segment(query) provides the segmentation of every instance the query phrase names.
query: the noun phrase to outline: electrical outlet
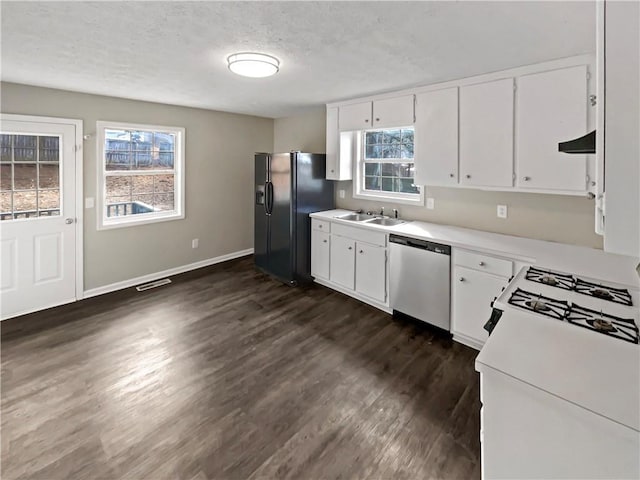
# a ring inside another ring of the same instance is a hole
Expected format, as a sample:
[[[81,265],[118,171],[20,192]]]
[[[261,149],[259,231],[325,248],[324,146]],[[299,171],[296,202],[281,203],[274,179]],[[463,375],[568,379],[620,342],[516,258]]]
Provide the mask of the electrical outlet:
[[[196,238],[192,240],[192,248],[194,249],[198,248],[199,244],[199,240],[200,239]]]
[[[435,207],[435,202],[434,198],[430,197],[426,199],[426,205],[427,209],[434,209]]]
[[[506,205],[498,205],[497,208],[497,217],[506,219],[508,210]]]
[[[339,189],[339,198],[344,199],[345,197],[345,190],[343,189]]]
[[[90,209],[94,208],[95,203],[94,202],[94,198],[92,197],[88,197],[86,198],[85,199],[85,209]]]

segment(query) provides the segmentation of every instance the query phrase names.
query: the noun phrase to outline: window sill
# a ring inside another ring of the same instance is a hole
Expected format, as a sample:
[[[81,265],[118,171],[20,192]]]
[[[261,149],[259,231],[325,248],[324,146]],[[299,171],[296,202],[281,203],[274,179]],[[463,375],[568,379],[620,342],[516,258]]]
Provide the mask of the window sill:
[[[105,230],[138,226],[155,223],[184,219],[185,217],[184,213],[179,213],[171,212],[170,214],[162,215],[157,214],[146,218],[141,218],[137,215],[132,215],[118,218],[118,220],[106,221],[104,220],[98,224],[97,229],[100,230]]]
[[[421,193],[413,198],[406,196],[380,193],[382,194],[371,194],[359,192],[353,192],[353,198],[374,201],[379,201],[391,203],[412,205],[417,206],[424,206],[424,195],[425,194]]]

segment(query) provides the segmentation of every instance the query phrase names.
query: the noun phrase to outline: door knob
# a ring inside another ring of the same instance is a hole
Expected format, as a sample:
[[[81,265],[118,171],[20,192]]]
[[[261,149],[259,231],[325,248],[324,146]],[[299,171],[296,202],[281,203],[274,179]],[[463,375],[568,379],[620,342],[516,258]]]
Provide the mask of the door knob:
[[[66,218],[65,220],[65,224],[70,224],[74,223],[74,219],[72,218]]]

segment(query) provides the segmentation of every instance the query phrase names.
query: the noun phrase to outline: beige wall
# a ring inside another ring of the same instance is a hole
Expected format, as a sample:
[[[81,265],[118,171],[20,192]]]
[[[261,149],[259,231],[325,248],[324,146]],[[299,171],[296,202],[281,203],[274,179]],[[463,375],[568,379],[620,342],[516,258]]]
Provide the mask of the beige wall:
[[[482,191],[478,190],[446,188],[427,188],[426,195],[435,199],[435,210],[419,207],[356,199],[352,198],[352,182],[337,182],[336,189],[336,205],[340,208],[352,209],[377,210],[383,205],[388,212],[397,207],[402,217],[441,224],[446,224],[511,235],[593,247],[602,249],[602,237],[594,233],[594,201],[586,198],[565,196]],[[274,145],[316,144],[326,138],[325,112],[323,108],[304,115],[276,120],[276,126],[290,126],[291,130],[287,131],[283,128],[276,128],[274,132]],[[508,219],[499,219],[496,215],[497,204],[508,205]],[[340,189],[345,191],[345,198],[339,198]],[[326,151],[323,144],[319,152]]]
[[[296,150],[313,153],[321,153],[325,152],[326,146],[325,106],[313,108],[301,115],[276,119],[274,121],[274,152],[287,152],[292,150]]]
[[[85,289],[90,289],[253,247],[253,154],[257,151],[273,151],[273,123],[271,119],[92,95],[6,83],[0,85],[2,113],[9,113],[62,117],[84,120],[84,133],[92,136],[84,142],[84,197],[96,197],[96,120],[104,120],[177,126],[186,128],[186,219],[103,231],[96,230],[96,209],[85,209],[84,221]],[[199,238],[199,249],[191,249],[192,238]]]

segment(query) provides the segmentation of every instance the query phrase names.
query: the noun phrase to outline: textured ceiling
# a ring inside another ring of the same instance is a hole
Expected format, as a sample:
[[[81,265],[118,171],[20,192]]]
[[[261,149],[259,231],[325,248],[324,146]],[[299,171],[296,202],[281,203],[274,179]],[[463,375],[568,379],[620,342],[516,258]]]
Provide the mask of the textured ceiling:
[[[40,86],[273,117],[286,116],[316,105],[358,96],[463,77],[546,60],[595,51],[595,8],[593,2],[266,2],[1,2],[1,80]],[[238,51],[261,51],[281,58],[281,71],[268,79],[249,79],[236,76],[227,69],[225,56]]]

